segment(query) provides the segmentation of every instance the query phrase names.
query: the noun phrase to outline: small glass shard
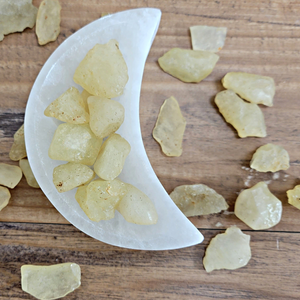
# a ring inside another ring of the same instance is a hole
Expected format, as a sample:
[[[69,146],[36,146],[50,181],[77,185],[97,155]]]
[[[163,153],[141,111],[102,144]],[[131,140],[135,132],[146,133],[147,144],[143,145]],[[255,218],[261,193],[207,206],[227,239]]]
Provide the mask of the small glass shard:
[[[60,4],[58,0],[43,0],[40,5],[38,10],[36,24],[36,32],[38,39],[39,45],[44,45],[52,41],[56,40],[60,32],[60,23],[61,19],[60,14],[61,8]]]
[[[14,135],[14,141],[10,150],[9,155],[10,159],[14,161],[18,161],[23,158],[27,156],[25,145],[24,130],[24,123],[17,131]]]
[[[63,297],[72,292],[76,289],[81,285],[81,270],[79,265],[75,263],[64,263],[55,265],[48,266],[26,265],[21,266],[21,284],[22,290],[38,299],[43,300],[47,300],[58,299]]]
[[[233,127],[237,130],[239,137],[244,138],[249,136],[260,137],[267,137],[266,128],[263,114],[261,110],[258,105],[251,103],[247,103],[237,96],[234,92],[229,90],[219,92],[216,96],[215,102],[218,107],[220,112],[223,116],[226,122],[230,123]]]
[[[223,47],[224,46],[227,32],[227,28],[226,27],[222,27],[204,26],[200,25],[198,26],[194,26],[190,27],[191,37],[193,50],[200,50],[205,51],[216,52],[220,51]]]
[[[265,76],[258,75],[241,72],[231,72],[226,74],[222,80],[223,86],[227,89],[233,90],[237,94],[244,99],[252,103],[259,104],[263,104],[267,106],[273,106],[273,98],[275,94],[275,84],[273,78]]]
[[[0,163],[0,185],[3,185],[10,188],[14,188],[20,181],[22,177],[22,171],[20,167],[13,165],[6,164],[4,163]]]
[[[19,165],[22,170],[23,173],[29,186],[33,187],[34,188],[39,188],[39,186],[35,178],[28,161],[27,159],[22,159],[19,161]]]
[[[0,186],[0,211],[7,206],[11,197],[11,195],[8,189],[5,187]]]
[[[0,3],[0,41],[4,40],[4,35],[7,35],[11,33],[17,32],[21,32],[27,27],[31,28],[35,25],[37,13],[38,9],[32,5],[32,0],[2,0]]]
[[[295,189],[289,190],[287,191],[288,201],[288,203],[299,209],[300,209],[300,185],[298,185],[293,188]]]
[[[223,196],[219,194],[214,190],[203,184],[195,184],[193,185],[184,185],[176,187],[170,196],[174,202],[178,207],[187,217],[203,215],[207,215],[220,212],[223,210],[227,210],[229,206]]]
[[[281,201],[277,198],[270,192],[266,183],[264,182],[260,182],[251,188],[242,191],[239,195],[236,201],[234,211],[236,216],[250,227],[255,230],[259,230],[268,229],[274,226],[279,223],[281,218],[282,212],[282,205]]]
[[[113,98],[121,95],[128,80],[128,71],[126,63],[120,50],[118,42],[115,40],[111,40],[106,44],[98,44],[91,49],[80,63],[76,70],[73,78],[75,82],[83,87],[88,92],[93,95],[108,98]]]
[[[238,227],[234,226],[228,228],[223,234],[219,234],[212,239],[206,250],[204,259],[203,260],[204,267],[207,272],[223,269],[234,270],[246,266],[251,258],[250,235],[244,234]]]
[[[206,51],[192,50],[173,48],[166,53],[157,60],[161,68],[167,73],[179,79],[184,82],[199,82],[211,74],[216,64],[219,59],[219,56],[211,52]]]
[[[80,93],[77,88],[71,87],[59,97],[55,100],[45,109],[44,114],[49,117],[53,117],[61,121],[66,122],[72,124],[84,124],[89,122],[89,115],[86,109],[85,103]]]
[[[161,107],[156,124],[153,130],[153,136],[156,141],[160,144],[163,152],[168,156],[180,156],[182,153],[182,142],[185,129],[186,125],[186,121],[181,112],[180,107],[177,101],[174,97],[169,97],[171,98],[166,99]]]
[[[254,154],[252,158],[250,163],[250,167],[260,172],[276,172],[280,170],[286,170],[290,167],[289,160],[289,155],[287,151],[283,147],[269,143],[258,148]]]

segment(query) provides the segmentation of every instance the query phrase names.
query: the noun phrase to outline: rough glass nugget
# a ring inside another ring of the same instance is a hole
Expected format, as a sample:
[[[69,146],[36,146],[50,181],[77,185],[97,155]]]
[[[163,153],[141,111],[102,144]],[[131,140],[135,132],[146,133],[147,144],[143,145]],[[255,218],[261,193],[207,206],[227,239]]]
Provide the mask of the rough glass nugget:
[[[289,160],[289,155],[287,151],[283,147],[269,143],[258,148],[254,154],[252,158],[250,163],[250,167],[260,172],[276,172],[280,170],[286,170],[290,167]]]
[[[118,203],[125,194],[127,190],[126,188],[126,184],[119,180],[115,179],[110,181],[106,181],[99,179],[91,182],[87,185],[78,188],[75,197],[82,210],[83,210],[90,220],[97,222],[104,220],[108,220],[114,218],[116,208]]]
[[[119,134],[115,134],[110,135],[106,141],[102,145],[98,156],[94,165],[94,170],[99,177],[105,180],[112,180],[116,178],[121,172],[124,166],[125,160],[129,153],[131,149],[130,144],[123,138]]]
[[[48,266],[28,265],[23,265],[21,268],[21,284],[22,290],[28,293],[38,299],[43,300],[49,300],[62,298],[76,289],[81,285],[81,270],[79,265],[75,263],[64,263],[60,264],[52,265]]]
[[[211,74],[216,64],[219,59],[219,56],[211,52],[185,49],[173,48],[166,53],[157,60],[161,68],[167,73],[179,79],[184,82],[199,82]]]
[[[300,185],[298,185],[293,188],[295,189],[289,190],[287,191],[288,201],[288,203],[299,209],[300,209]]]
[[[23,158],[27,156],[25,144],[24,131],[24,123],[17,131],[14,135],[14,141],[10,150],[9,155],[10,159],[14,161],[18,161]]]
[[[277,198],[270,192],[266,183],[264,182],[259,182],[254,186],[241,192],[236,200],[235,207],[234,211],[236,216],[250,227],[255,230],[261,230],[270,228],[278,224],[281,218],[282,210],[282,205],[281,201]]]
[[[58,192],[62,193],[70,190],[81,185],[86,183],[90,181],[95,177],[95,173],[88,166],[78,163],[68,163],[66,164],[60,165],[54,168],[53,173],[53,182]]]
[[[93,165],[101,148],[102,140],[97,138],[91,130],[88,124],[79,125],[73,124],[63,123],[58,126],[54,134],[48,153],[50,158],[55,160],[59,160],[71,162],[76,162],[88,165]]]
[[[194,26],[190,27],[190,30],[193,50],[200,50],[205,51],[216,52],[220,51],[223,47],[224,46],[227,32],[227,28],[225,27],[220,27],[206,26],[201,25],[197,26]]]
[[[35,178],[28,161],[27,159],[22,159],[19,161],[19,165],[26,179],[28,185],[34,188],[39,188],[39,186]]]
[[[91,49],[80,63],[76,70],[73,78],[75,82],[83,87],[88,92],[93,95],[108,98],[113,98],[121,95],[128,80],[128,71],[126,63],[119,48],[119,43],[115,40],[110,40],[107,44],[98,44]]]
[[[4,163],[0,163],[0,185],[3,185],[10,188],[14,188],[20,181],[22,177],[22,171],[20,167],[13,165],[6,164]]]
[[[0,186],[0,211],[7,206],[11,197],[11,195],[8,189],[5,187]]]
[[[177,101],[174,97],[169,97],[171,98],[166,99],[161,107],[156,124],[153,130],[153,136],[155,140],[159,143],[161,147],[163,152],[168,156],[180,156],[182,153],[182,142],[185,129],[186,125],[186,121],[181,112],[180,107]]]
[[[192,185],[184,185],[176,187],[173,192],[171,192],[170,196],[174,202],[178,207],[187,217],[203,215],[207,215],[220,212],[223,210],[227,210],[229,206],[223,196],[219,194],[214,190],[207,186],[203,184],[196,184]]]
[[[82,100],[83,98],[84,106],[86,111],[89,112],[88,105],[87,101],[90,96],[94,96],[85,90],[83,90],[81,94]]]
[[[60,23],[61,19],[60,14],[61,8],[60,4],[58,0],[43,0],[40,5],[38,10],[36,24],[36,34],[38,38],[39,45],[44,45],[52,41],[56,40],[60,32]]]
[[[141,191],[135,187],[127,183],[127,192],[118,204],[117,209],[121,214],[127,222],[142,225],[148,225],[157,224],[158,216],[154,205],[147,195],[146,195]]]
[[[273,98],[275,94],[275,84],[273,78],[259,75],[240,72],[231,72],[226,74],[222,80],[223,86],[227,89],[233,90],[237,94],[244,99],[256,104],[263,104],[267,106],[273,106]]]
[[[223,116],[226,122],[230,123],[233,127],[237,130],[239,137],[244,138],[249,136],[258,137],[267,137],[266,128],[263,114],[261,110],[258,105],[252,103],[248,103],[243,100],[237,96],[234,92],[229,90],[219,92],[216,96],[215,102],[218,107],[220,112]]]
[[[84,124],[89,122],[89,115],[84,101],[80,93],[77,88],[71,87],[59,97],[55,100],[45,109],[44,114],[49,117],[53,117],[61,121],[66,122],[72,124]]]
[[[234,226],[228,228],[223,234],[219,234],[212,239],[206,250],[204,259],[203,260],[204,267],[207,272],[223,269],[234,270],[246,266],[251,258],[250,235],[244,234],[238,227]]]
[[[102,139],[108,136],[118,130],[124,120],[125,111],[123,105],[115,100],[103,98],[94,96],[88,98],[88,104],[90,115],[90,127],[93,132],[97,137]]]
[[[4,40],[4,35],[7,35],[11,33],[17,32],[21,32],[27,27],[31,28],[35,25],[37,12],[39,10],[34,6],[32,4],[32,0],[0,0],[0,41]]]

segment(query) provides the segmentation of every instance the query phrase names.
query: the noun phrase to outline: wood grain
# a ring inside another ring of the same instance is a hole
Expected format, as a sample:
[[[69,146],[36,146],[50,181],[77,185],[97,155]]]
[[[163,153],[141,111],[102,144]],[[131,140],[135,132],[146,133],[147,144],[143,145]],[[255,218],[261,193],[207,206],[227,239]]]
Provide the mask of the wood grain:
[[[12,193],[12,198],[8,206],[0,212],[0,295],[0,299],[32,299],[20,290],[20,266],[25,263],[47,264],[72,260],[81,264],[83,273],[82,287],[67,297],[67,299],[183,299],[250,299],[298,299],[299,281],[299,267],[300,211],[287,203],[286,192],[300,182],[299,96],[300,90],[300,23],[299,19],[300,1],[269,1],[247,0],[243,1],[149,0],[92,0],[80,1],[60,0],[62,7],[61,33],[56,41],[42,47],[38,45],[34,30],[27,29],[23,32],[6,36],[0,45],[0,162],[15,164],[7,156],[13,140],[13,134],[23,122],[26,103],[33,83],[44,63],[54,50],[68,37],[83,26],[100,17],[103,12],[115,12],[138,7],[156,7],[162,9],[162,20],[145,66],[141,95],[140,110],[141,129],[146,152],[157,175],[168,193],[181,184],[205,183],[225,197],[232,213],[237,194],[242,190],[260,181],[269,181],[269,189],[283,202],[283,215],[280,223],[269,231],[253,232],[232,214],[224,213],[203,217],[195,217],[190,220],[203,232],[205,239],[204,243],[195,247],[175,251],[157,252],[134,251],[116,248],[96,241],[79,232],[60,215],[40,190],[28,187],[24,178]],[[225,122],[214,103],[215,94],[222,90],[221,79],[229,71],[243,71],[272,76],[277,84],[273,108],[262,107],[266,122],[268,136],[264,138],[252,138],[240,139],[232,127]],[[163,72],[157,64],[157,59],[172,47],[191,48],[189,26],[201,25],[226,26],[228,30],[225,46],[219,54],[220,60],[210,76],[198,84],[184,83]],[[237,225],[251,234],[253,257],[248,266],[234,272],[222,271],[205,274],[201,260],[206,246],[210,238],[230,225]],[[151,136],[161,103],[173,94],[179,102],[187,122],[183,145],[183,155],[178,158],[170,158],[163,155],[159,146]],[[279,172],[279,178],[275,178],[271,173],[252,172],[248,169],[250,160],[257,147],[270,142],[284,146],[291,156],[291,167],[286,171]],[[41,0],[33,0],[34,5],[38,6]]]
[[[203,270],[202,259],[209,240],[221,230],[204,230],[205,240],[202,244],[188,248],[170,251],[135,251],[114,247],[95,240],[80,232],[71,225],[50,225],[1,223],[0,228],[0,271],[2,275],[0,279],[1,294],[0,299],[34,299],[21,291],[20,286],[20,267],[24,264],[42,264],[72,262],[80,264],[82,272],[82,284],[80,288],[69,295],[64,299],[200,299],[242,299],[299,299],[299,255],[295,255],[298,251],[299,243],[298,234],[292,233],[270,232],[244,232],[251,235],[252,258],[246,267],[233,271],[214,271],[208,274]]]

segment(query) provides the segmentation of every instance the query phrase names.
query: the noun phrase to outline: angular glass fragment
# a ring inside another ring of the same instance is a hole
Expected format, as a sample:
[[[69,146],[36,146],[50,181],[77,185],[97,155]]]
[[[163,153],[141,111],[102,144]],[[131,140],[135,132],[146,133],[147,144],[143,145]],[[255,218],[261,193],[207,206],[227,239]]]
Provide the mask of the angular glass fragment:
[[[184,82],[199,82],[211,74],[216,64],[219,59],[219,56],[211,52],[206,51],[192,50],[173,48],[166,53],[157,60],[161,68],[167,73],[179,79]]]
[[[78,188],[75,197],[78,203],[89,219],[93,221],[98,222],[102,220],[108,220],[114,218],[115,210],[118,204],[118,203],[127,191],[126,184],[121,181],[117,179],[110,181],[106,181],[98,179],[91,182],[87,185]]]
[[[117,209],[121,214],[127,222],[142,225],[148,225],[157,224],[158,216],[154,205],[147,195],[146,195],[141,191],[135,187],[127,183],[127,192],[118,204]]]
[[[40,5],[38,10],[36,24],[36,34],[38,38],[39,45],[44,45],[52,41],[56,40],[60,32],[60,23],[61,19],[60,14],[61,8],[60,4],[58,0],[43,0]]]
[[[9,155],[10,159],[14,161],[18,161],[23,158],[27,156],[25,145],[24,130],[24,123],[17,131],[14,135],[14,141],[10,150]]]
[[[88,165],[93,165],[101,148],[102,140],[97,138],[91,130],[88,124],[81,125],[64,123],[58,126],[54,134],[48,153],[50,158],[56,160],[61,160],[71,162],[76,162]]]
[[[220,112],[223,116],[225,120],[229,123],[237,130],[239,137],[243,138],[249,136],[262,137],[266,137],[266,128],[263,114],[261,110],[258,105],[251,103],[247,103],[237,96],[234,92],[229,90],[219,92],[216,96],[215,102],[218,107]]]
[[[250,235],[244,234],[238,227],[234,226],[228,228],[223,234],[219,234],[212,239],[206,250],[204,259],[203,260],[204,267],[207,272],[210,272],[214,270],[226,269],[231,270],[237,269],[247,265],[251,257],[250,239]]]
[[[234,211],[236,216],[250,227],[255,230],[261,230],[270,228],[278,224],[281,218],[282,210],[282,205],[281,201],[277,198],[270,192],[266,183],[264,182],[259,182],[254,186],[241,192],[236,200],[235,207]]]
[[[11,195],[8,189],[5,187],[0,186],[0,211],[7,206],[11,197]]]
[[[27,27],[31,28],[35,25],[37,12],[39,10],[34,6],[32,4],[32,0],[2,0],[0,3],[0,41],[2,41],[5,35],[16,32],[21,32]]]
[[[190,27],[191,37],[193,50],[200,50],[205,51],[216,52],[220,51],[223,47],[224,46],[227,32],[227,28],[226,27],[222,27],[204,26],[198,25],[200,26],[194,26]]]
[[[115,100],[103,98],[94,96],[88,98],[88,104],[90,115],[90,127],[93,132],[97,137],[102,139],[108,136],[118,130],[124,120],[125,111],[123,105]]]
[[[182,115],[179,105],[176,99],[172,96],[164,101],[163,105],[161,106],[157,121],[155,126],[153,130],[153,136],[155,140],[159,143],[161,147],[163,152],[168,156],[180,156],[182,153],[182,142],[186,124],[186,120]]]
[[[54,168],[53,173],[53,182],[58,192],[62,193],[68,191],[72,189],[88,182],[95,177],[95,173],[88,166],[78,163],[71,163],[71,162],[66,164],[60,165]]]
[[[85,90],[83,90],[81,94],[81,96],[84,102],[84,106],[86,111],[89,112],[87,100],[89,98],[87,97],[94,96]]]
[[[76,289],[81,285],[81,271],[80,266],[75,263],[64,263],[48,266],[26,265],[21,266],[21,284],[22,290],[28,293],[38,299],[47,300],[58,299],[65,296]]]
[[[99,177],[105,180],[112,180],[116,178],[121,172],[124,166],[125,160],[129,153],[131,148],[129,143],[123,138],[118,134],[113,133],[108,138],[103,144],[101,148],[98,156],[94,165],[94,170]]]
[[[53,117],[64,122],[72,124],[84,124],[89,122],[89,115],[86,109],[84,101],[80,93],[77,88],[71,87],[59,97],[55,100],[45,109],[44,114],[49,117]]]
[[[300,209],[300,185],[298,185],[293,188],[295,189],[289,190],[287,191],[288,201],[288,203],[299,209]]]
[[[91,49],[80,63],[76,70],[73,78],[76,83],[82,86],[85,90],[93,95],[108,98],[113,98],[121,95],[128,80],[128,71],[126,63],[119,48],[119,43],[115,40],[111,40],[106,44],[98,44]]]
[[[256,104],[263,104],[267,106],[273,106],[273,98],[275,94],[275,84],[273,78],[265,76],[258,75],[241,72],[231,72],[226,74],[222,80],[223,86],[227,89],[233,90],[237,94],[244,99]]]
[[[34,188],[39,188],[39,186],[35,178],[28,161],[27,159],[22,159],[19,161],[19,165],[24,175],[29,186],[33,187]]]
[[[173,192],[171,192],[170,196],[174,202],[178,207],[187,217],[203,215],[207,215],[220,212],[223,210],[227,210],[229,206],[223,196],[219,194],[214,190],[203,184],[195,184],[193,185],[184,185],[176,187]]]
[[[280,170],[286,170],[290,167],[289,162],[289,155],[287,151],[283,147],[269,143],[258,148],[254,154],[252,158],[250,163],[250,167],[260,172],[276,172]]]
[[[22,170],[18,166],[6,164],[4,163],[0,163],[0,185],[2,185],[6,186],[10,188],[14,188],[20,181],[22,177]]]

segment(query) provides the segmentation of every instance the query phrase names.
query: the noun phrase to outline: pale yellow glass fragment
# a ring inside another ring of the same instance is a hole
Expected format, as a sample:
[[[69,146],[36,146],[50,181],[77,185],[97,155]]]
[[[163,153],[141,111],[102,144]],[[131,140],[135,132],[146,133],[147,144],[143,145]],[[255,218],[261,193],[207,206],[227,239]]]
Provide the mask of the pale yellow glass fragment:
[[[111,14],[112,13],[106,12],[102,12],[101,15],[101,17],[104,17]]]
[[[2,41],[5,35],[16,32],[21,32],[27,27],[31,28],[35,25],[37,12],[39,10],[34,6],[32,4],[32,0],[2,0],[0,3],[0,41]]]
[[[223,210],[227,210],[229,206],[223,196],[219,194],[214,190],[207,186],[203,184],[196,184],[192,185],[184,185],[176,187],[170,196],[174,202],[178,207],[187,217],[203,215],[207,215],[220,212]]]
[[[206,250],[204,259],[203,260],[203,264],[206,271],[209,272],[216,270],[224,269],[233,270],[246,266],[251,258],[250,235],[244,234],[238,227],[234,226],[228,228],[223,234],[219,234],[212,239]]]
[[[205,51],[191,50],[185,49],[173,48],[166,53],[157,60],[161,68],[167,73],[185,82],[199,82],[211,74],[219,58],[219,56],[211,52]]]
[[[141,191],[135,187],[127,183],[127,192],[124,196],[119,203],[117,208],[126,221],[132,223],[142,225],[148,225],[157,224],[158,216],[154,205],[147,195],[146,195]]]
[[[11,197],[11,195],[8,189],[5,187],[0,186],[0,211],[7,206]]]
[[[9,155],[10,159],[14,161],[18,161],[23,158],[27,156],[25,145],[24,130],[24,123],[17,131],[14,135],[14,141],[10,150]]]
[[[171,98],[166,99],[160,109],[159,115],[155,126],[153,130],[153,136],[156,141],[160,144],[163,152],[168,156],[180,156],[182,153],[182,143],[184,131],[185,131],[186,121],[181,112],[180,107],[177,101],[174,97],[169,97]]]
[[[87,100],[88,100],[88,97],[92,96],[94,96],[85,90],[83,90],[81,94],[81,96],[84,102],[84,106],[86,111],[89,112]]]
[[[94,165],[94,170],[99,177],[105,180],[112,180],[116,178],[121,172],[124,166],[125,160],[129,153],[131,148],[129,143],[123,138],[119,134],[115,134],[110,135],[107,140],[103,143],[96,161]]]
[[[118,203],[125,194],[127,190],[126,184],[117,179],[109,181],[105,181],[98,179],[100,180],[95,180],[84,186],[78,188],[75,197],[78,203],[90,220],[98,222],[102,220],[108,220],[114,218],[115,210],[118,204]]]
[[[64,122],[75,124],[84,124],[89,122],[89,115],[86,109],[85,103],[80,93],[77,88],[71,87],[59,97],[55,100],[45,109],[44,114],[49,117],[53,117]]]
[[[215,102],[218,107],[220,112],[223,116],[225,120],[229,123],[237,130],[239,137],[243,138],[248,136],[261,137],[266,137],[266,128],[263,114],[261,110],[258,105],[251,103],[247,103],[237,96],[234,92],[230,90],[226,90],[218,93],[215,99]]]
[[[88,166],[78,163],[69,163],[61,165],[54,168],[53,173],[53,182],[58,192],[62,193],[68,191],[72,189],[88,182],[95,177],[95,173]]]
[[[24,175],[29,186],[33,187],[34,188],[39,188],[39,186],[35,178],[28,161],[27,159],[22,159],[19,161],[19,165]]]
[[[90,127],[94,134],[99,138],[103,138],[108,136],[118,130],[124,120],[125,111],[123,105],[115,100],[103,98],[95,96],[88,97],[88,104],[90,115]]]
[[[0,163],[0,185],[2,185],[6,186],[10,188],[14,188],[20,181],[22,177],[22,171],[20,167],[13,165],[6,164],[4,163]]]
[[[295,189],[289,190],[287,191],[288,201],[288,203],[299,209],[300,209],[300,185],[298,185],[293,188]]]
[[[64,123],[58,126],[54,134],[48,153],[50,158],[56,160],[61,160],[71,162],[76,162],[88,165],[93,165],[99,153],[102,142],[102,140],[97,138],[91,130],[88,124],[80,125]]]
[[[28,293],[38,299],[43,300],[49,300],[62,298],[79,287],[81,284],[81,270],[79,265],[75,263],[64,263],[60,264],[52,265],[48,266],[28,265],[23,265],[21,268],[21,284],[22,290]]]
[[[126,63],[119,48],[119,43],[115,40],[111,40],[106,44],[98,44],[91,49],[80,63],[76,70],[73,78],[75,82],[83,87],[88,92],[93,95],[109,98],[113,98],[121,95],[128,80],[128,71]]]
[[[250,102],[257,104],[263,104],[267,106],[273,106],[273,98],[275,94],[275,84],[273,78],[265,76],[258,75],[241,72],[231,72],[226,74],[222,80],[223,86],[227,89],[233,90],[235,93],[239,94],[242,98],[247,100]]]
[[[235,207],[234,211],[236,216],[250,227],[255,230],[261,230],[270,228],[278,224],[281,218],[282,210],[282,205],[281,201],[277,198],[270,192],[266,183],[264,182],[259,182],[254,186],[241,192],[236,200]]]
[[[223,47],[224,46],[227,32],[227,28],[225,27],[220,27],[206,26],[201,25],[197,26],[194,26],[190,27],[191,37],[193,50],[200,50],[205,51],[216,52],[220,51]]]
[[[43,0],[40,5],[38,10],[36,24],[36,32],[38,39],[39,45],[44,45],[52,41],[56,40],[60,32],[60,23],[61,19],[60,14],[61,8],[60,4],[58,0]]]
[[[269,143],[258,148],[254,154],[252,158],[250,163],[250,167],[260,172],[276,172],[280,170],[286,170],[290,167],[289,162],[289,155],[287,151],[283,147]]]

